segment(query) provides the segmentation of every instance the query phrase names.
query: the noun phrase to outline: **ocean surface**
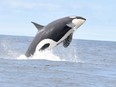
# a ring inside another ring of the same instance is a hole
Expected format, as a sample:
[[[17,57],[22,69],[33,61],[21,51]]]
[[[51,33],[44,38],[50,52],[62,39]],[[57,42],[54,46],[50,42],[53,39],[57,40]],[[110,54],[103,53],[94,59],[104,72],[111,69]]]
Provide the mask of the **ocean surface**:
[[[43,53],[38,53],[33,56],[27,59],[24,55],[27,49],[33,38],[34,37],[14,36],[4,35],[0,35],[0,87],[116,87],[116,42],[102,41],[84,40],[74,39],[68,48],[64,48],[61,44],[49,51],[41,52]]]

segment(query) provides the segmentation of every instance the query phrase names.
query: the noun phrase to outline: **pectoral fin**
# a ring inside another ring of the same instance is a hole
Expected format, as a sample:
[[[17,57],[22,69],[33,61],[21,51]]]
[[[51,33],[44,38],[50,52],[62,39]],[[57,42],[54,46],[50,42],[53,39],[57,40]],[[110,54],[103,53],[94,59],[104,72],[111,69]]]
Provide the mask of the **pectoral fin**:
[[[72,40],[72,38],[73,34],[71,34],[63,41],[63,45],[65,48],[68,47]]]

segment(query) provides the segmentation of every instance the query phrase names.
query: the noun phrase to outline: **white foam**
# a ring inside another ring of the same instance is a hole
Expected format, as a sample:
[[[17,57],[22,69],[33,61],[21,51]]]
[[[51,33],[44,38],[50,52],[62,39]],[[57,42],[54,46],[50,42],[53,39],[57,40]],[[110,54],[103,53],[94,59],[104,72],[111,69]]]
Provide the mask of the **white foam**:
[[[29,58],[24,55],[22,55],[17,58],[18,59],[27,59]]]
[[[40,51],[37,52],[33,55],[31,57],[27,57],[24,55],[22,55],[16,59],[38,59],[45,60],[58,61],[66,61],[62,59],[58,56],[52,53],[54,52],[50,51],[45,51],[39,52]]]

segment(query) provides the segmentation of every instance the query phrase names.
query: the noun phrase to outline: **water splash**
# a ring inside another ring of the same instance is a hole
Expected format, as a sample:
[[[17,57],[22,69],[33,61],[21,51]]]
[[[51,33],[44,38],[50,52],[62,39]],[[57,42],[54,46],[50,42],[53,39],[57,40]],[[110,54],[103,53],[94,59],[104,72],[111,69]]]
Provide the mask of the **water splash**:
[[[39,52],[39,51],[35,53],[35,54],[30,57],[26,57],[25,55],[22,55],[16,59],[38,59],[45,60],[58,61],[64,61],[66,60],[62,59],[58,56],[53,53],[51,49],[50,51],[45,51]]]

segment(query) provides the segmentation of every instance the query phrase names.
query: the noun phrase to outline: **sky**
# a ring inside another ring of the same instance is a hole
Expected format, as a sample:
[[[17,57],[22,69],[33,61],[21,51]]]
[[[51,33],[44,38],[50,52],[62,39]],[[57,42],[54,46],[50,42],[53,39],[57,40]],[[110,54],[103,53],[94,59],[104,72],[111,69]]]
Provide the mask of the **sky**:
[[[74,0],[0,0],[0,34],[5,35],[12,35],[31,36],[35,36],[36,32],[37,34],[37,29],[31,23],[31,21],[37,22],[37,23],[42,25],[46,25],[51,22],[55,20],[63,17],[76,15],[77,16],[81,16],[85,18],[86,18],[86,22],[77,30],[74,32],[74,36],[72,36],[76,39],[80,39],[99,40],[112,41],[116,41],[116,0]]]

